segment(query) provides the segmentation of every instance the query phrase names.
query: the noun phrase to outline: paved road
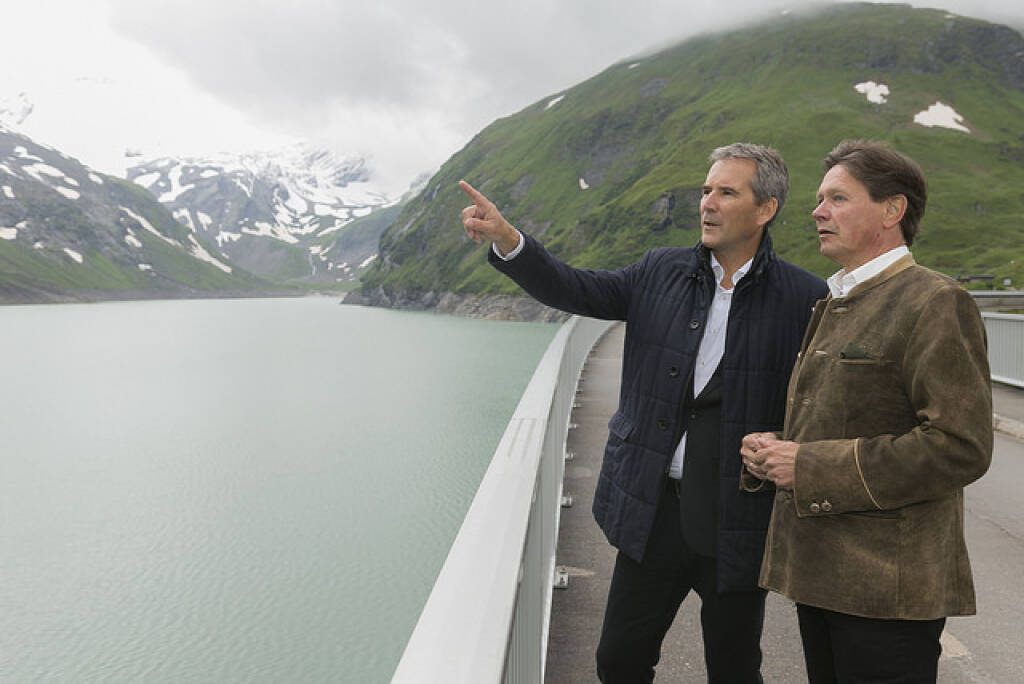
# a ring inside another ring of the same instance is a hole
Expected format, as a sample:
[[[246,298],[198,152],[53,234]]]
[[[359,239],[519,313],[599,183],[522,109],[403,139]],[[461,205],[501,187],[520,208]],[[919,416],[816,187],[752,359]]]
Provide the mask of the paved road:
[[[997,683],[1024,682],[1024,592],[1021,587],[1024,576],[1024,500],[1020,494],[1024,483],[1024,443],[997,433],[993,461],[990,472],[965,490],[966,531],[978,598],[978,616],[949,619],[947,625],[940,681],[952,683],[964,682]]]
[[[1024,574],[1024,452],[1024,442],[997,433],[992,470],[966,490],[966,532],[977,586],[979,615],[948,620],[939,677],[940,684],[1024,682],[1024,592],[1020,587]],[[570,588],[555,592],[549,646],[547,680],[548,684],[585,684],[596,682],[593,661],[614,556],[589,514],[593,488],[607,434],[606,424],[617,404],[623,326],[617,326],[598,344],[587,365],[580,398],[584,408],[573,414],[578,427],[570,433],[568,446],[577,457],[566,465],[565,488],[576,500],[572,508],[563,510],[557,562],[570,570]],[[768,600],[765,631],[762,643],[765,658],[762,670],[766,682],[797,684],[806,682],[794,607],[786,600],[772,593]],[[685,601],[673,627],[666,638],[656,680],[660,682],[706,682],[699,625],[699,599],[692,596]],[[996,412],[1024,424],[1024,390],[996,388]]]

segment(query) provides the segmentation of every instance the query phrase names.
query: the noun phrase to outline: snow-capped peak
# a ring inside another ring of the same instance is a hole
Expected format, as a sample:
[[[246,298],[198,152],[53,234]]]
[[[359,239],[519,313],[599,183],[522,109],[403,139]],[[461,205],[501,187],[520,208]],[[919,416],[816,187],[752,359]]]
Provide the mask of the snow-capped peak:
[[[218,247],[225,256],[258,275],[280,278],[294,268],[295,256],[288,256],[290,248],[307,258],[309,248],[354,220],[398,203],[403,197],[392,197],[377,188],[364,159],[338,156],[326,150],[310,148],[300,143],[273,150],[182,158],[163,157],[137,164],[127,170],[128,179],[147,189],[187,227]],[[322,262],[329,259],[321,253]]]

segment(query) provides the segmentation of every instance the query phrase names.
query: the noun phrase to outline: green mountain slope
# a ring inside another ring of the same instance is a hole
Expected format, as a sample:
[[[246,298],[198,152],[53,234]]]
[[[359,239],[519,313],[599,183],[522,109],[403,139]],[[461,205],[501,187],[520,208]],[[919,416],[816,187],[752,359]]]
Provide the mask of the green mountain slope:
[[[515,226],[538,237],[556,254],[578,266],[609,269],[626,265],[655,245],[694,245],[698,239],[698,203],[711,149],[740,139],[774,146],[785,156],[791,171],[791,196],[772,232],[777,249],[786,258],[825,276],[836,267],[820,256],[810,214],[822,172],[821,159],[841,139],[855,137],[886,139],[920,162],[930,183],[930,202],[914,252],[920,262],[951,274],[984,272],[1024,283],[1024,37],[1011,29],[938,11],[895,5],[844,4],[813,12],[790,14],[756,27],[695,38],[653,55],[617,64],[591,79],[488,126],[447,162],[381,238],[381,258],[363,280],[363,301],[413,299],[425,293],[508,294],[519,290],[485,264],[485,250],[463,236],[458,213],[468,202],[455,183],[462,177],[489,195]],[[968,131],[920,125],[913,117],[938,102],[955,109]],[[886,102],[873,103],[853,86],[870,81],[888,86]]]

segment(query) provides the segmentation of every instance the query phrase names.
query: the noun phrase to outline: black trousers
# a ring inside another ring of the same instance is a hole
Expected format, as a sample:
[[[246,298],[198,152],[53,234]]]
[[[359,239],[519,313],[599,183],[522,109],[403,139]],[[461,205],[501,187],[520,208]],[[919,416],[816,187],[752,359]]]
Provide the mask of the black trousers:
[[[685,596],[693,589],[701,599],[701,621],[709,682],[736,684],[762,681],[760,674],[761,654],[760,646],[766,592],[759,589],[747,592],[721,593],[716,592],[716,559],[695,554],[684,541],[680,527],[679,501],[674,485],[669,483],[663,491],[652,533],[642,563],[637,563],[620,552],[614,568],[597,656],[598,678],[606,684],[637,684],[653,681],[655,664],[659,661],[662,642]]]
[[[939,641],[946,618],[920,621],[865,618],[797,604],[798,619],[810,684],[853,684],[857,683],[914,684],[935,683],[941,648]]]

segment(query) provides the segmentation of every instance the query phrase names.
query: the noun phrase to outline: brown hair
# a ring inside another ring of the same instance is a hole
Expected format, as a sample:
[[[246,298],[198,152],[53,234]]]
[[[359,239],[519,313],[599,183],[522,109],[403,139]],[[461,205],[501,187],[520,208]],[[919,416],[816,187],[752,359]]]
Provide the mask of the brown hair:
[[[927,200],[927,185],[922,171],[915,161],[897,151],[888,143],[868,140],[846,140],[841,142],[824,158],[825,172],[837,165],[842,165],[846,171],[866,187],[872,200],[878,202],[897,195],[904,195],[907,200],[906,211],[900,223],[901,232],[907,245],[911,245],[919,229],[920,221],[924,213]]]

